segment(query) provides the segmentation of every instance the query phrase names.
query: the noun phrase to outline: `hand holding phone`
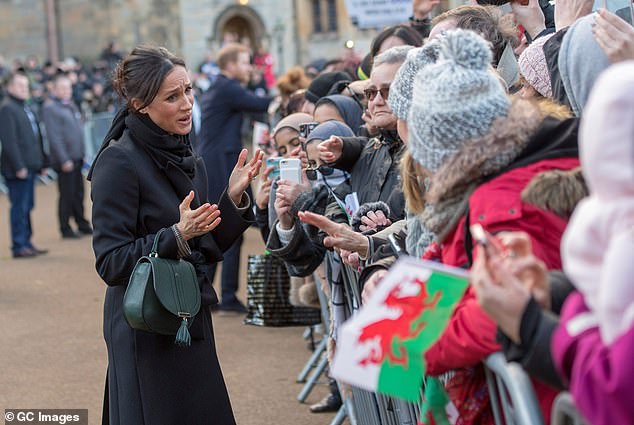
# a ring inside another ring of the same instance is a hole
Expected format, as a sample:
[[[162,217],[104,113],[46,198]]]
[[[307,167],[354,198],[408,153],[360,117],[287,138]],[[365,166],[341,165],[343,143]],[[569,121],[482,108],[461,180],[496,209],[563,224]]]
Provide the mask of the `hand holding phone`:
[[[301,175],[301,163],[300,159],[294,158],[290,158],[286,159],[280,159],[280,179],[290,181],[299,184],[302,182]]]
[[[280,162],[282,159],[282,157],[269,157],[265,160],[265,164],[266,168],[272,168],[272,171],[269,173],[268,178],[270,180],[276,180],[280,175]]]
[[[507,254],[507,250],[497,238],[488,232],[479,224],[475,224],[470,227],[470,231],[472,236],[476,243],[482,246],[488,258],[495,256],[503,256]]]

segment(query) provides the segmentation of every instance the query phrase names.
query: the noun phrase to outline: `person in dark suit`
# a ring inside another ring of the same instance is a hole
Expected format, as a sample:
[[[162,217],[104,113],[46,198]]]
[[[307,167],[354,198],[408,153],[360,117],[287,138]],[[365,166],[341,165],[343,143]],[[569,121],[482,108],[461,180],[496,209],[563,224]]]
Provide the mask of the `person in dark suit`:
[[[217,62],[221,72],[212,87],[203,94],[201,101],[202,119],[198,150],[205,162],[208,173],[210,199],[217,199],[226,185],[233,168],[234,159],[242,148],[241,131],[243,112],[265,112],[272,98],[268,97],[258,97],[242,86],[249,81],[251,69],[249,49],[245,45],[229,44],[219,51]],[[218,308],[243,313],[247,310],[236,297],[239,277],[241,237],[234,244],[224,255],[222,271],[222,301]]]
[[[73,89],[71,81],[65,74],[57,74],[52,81],[52,96],[45,101],[42,110],[42,116],[51,150],[51,160],[53,169],[58,173],[58,183],[59,191],[58,214],[60,231],[63,238],[79,238],[81,234],[92,235],[92,229],[84,214],[84,180],[81,172],[85,153],[83,124],[80,111],[72,100]],[[78,228],[79,233],[72,229],[69,222],[72,216]]]
[[[14,258],[32,258],[39,254],[45,254],[47,250],[38,249],[31,243],[32,231],[30,213],[34,206],[34,183],[36,174],[44,167],[44,157],[41,134],[36,117],[28,105],[29,93],[29,81],[27,76],[22,73],[16,72],[9,75],[7,82],[7,96],[0,105],[0,141],[1,145],[0,170],[7,184],[11,206],[10,213],[12,252]]]
[[[108,286],[104,306],[104,333],[109,360],[102,424],[119,425],[201,424],[234,425],[235,420],[216,353],[210,308],[218,300],[210,281],[212,265],[221,260],[223,254],[254,220],[250,199],[245,191],[260,170],[262,155],[258,150],[247,163],[247,150],[238,151],[237,162],[216,205],[209,202],[206,170],[203,160],[192,152],[188,137],[192,126],[193,87],[183,61],[163,48],[139,46],[116,69],[113,85],[127,104],[116,116],[88,176],[92,183],[91,194],[93,202],[93,245],[98,273]],[[159,257],[186,260],[194,265],[201,292],[201,308],[191,327],[191,346],[183,348],[174,345],[174,337],[132,329],[123,316],[123,299],[131,273],[138,259],[149,254],[156,234],[165,228],[158,242]]]

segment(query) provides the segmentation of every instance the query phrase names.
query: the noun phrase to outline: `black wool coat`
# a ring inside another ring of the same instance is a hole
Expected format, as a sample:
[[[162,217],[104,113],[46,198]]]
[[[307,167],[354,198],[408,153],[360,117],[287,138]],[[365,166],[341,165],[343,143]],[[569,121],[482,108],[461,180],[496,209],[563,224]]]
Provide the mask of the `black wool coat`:
[[[222,255],[253,221],[251,209],[237,209],[225,192],[219,201],[222,222],[213,232],[191,241],[195,266],[202,294],[202,306],[191,327],[192,342],[190,347],[180,348],[174,344],[174,336],[165,336],[132,329],[125,320],[122,304],[129,277],[137,260],[150,252],[155,234],[162,228],[166,228],[179,221],[179,206],[181,200],[165,175],[142,149],[133,142],[127,129],[119,140],[111,142],[98,158],[92,173],[93,224],[94,228],[93,243],[98,273],[108,286],[104,306],[104,335],[108,351],[108,366],[103,423],[115,425],[159,425],[194,424],[233,425],[235,421],[217,357],[209,305],[218,301],[209,279],[209,265],[222,260]],[[207,201],[207,176],[203,162],[198,157],[193,181],[198,205]],[[165,231],[159,242],[159,257],[177,258],[177,245],[173,231]]]
[[[0,171],[5,178],[14,179],[18,170],[25,168],[32,172],[38,172],[44,165],[44,155],[39,125],[35,133],[27,114],[24,102],[9,95],[0,104],[0,143],[2,147],[0,157]]]

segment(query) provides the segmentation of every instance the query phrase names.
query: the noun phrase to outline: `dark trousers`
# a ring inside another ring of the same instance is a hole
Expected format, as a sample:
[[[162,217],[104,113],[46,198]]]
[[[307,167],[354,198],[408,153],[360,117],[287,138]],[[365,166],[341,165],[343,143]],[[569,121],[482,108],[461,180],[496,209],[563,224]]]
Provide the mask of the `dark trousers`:
[[[74,161],[74,169],[70,172],[65,172],[58,170],[58,178],[59,196],[58,213],[61,233],[70,233],[72,230],[69,223],[70,218],[72,217],[80,229],[89,227],[89,223],[84,216],[84,183],[81,168],[84,161]]]
[[[225,305],[234,303],[238,301],[236,295],[239,286],[240,256],[241,246],[243,242],[243,238],[241,235],[229,249],[225,252],[223,256],[221,278],[221,304]],[[212,274],[211,280],[213,281],[217,268],[217,263],[214,263]]]
[[[10,210],[10,218],[12,245],[12,251],[14,255],[23,249],[32,247],[30,240],[32,235],[32,231],[30,213],[34,206],[34,174],[30,172],[26,179],[7,179],[6,182],[8,188],[10,201],[11,205]]]

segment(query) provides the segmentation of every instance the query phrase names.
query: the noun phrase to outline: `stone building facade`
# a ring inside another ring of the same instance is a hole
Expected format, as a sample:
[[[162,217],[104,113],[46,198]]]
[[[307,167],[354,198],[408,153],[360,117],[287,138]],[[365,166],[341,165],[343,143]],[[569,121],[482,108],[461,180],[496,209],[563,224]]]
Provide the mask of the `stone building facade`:
[[[354,40],[357,52],[366,52],[376,30],[358,30],[350,21],[343,0],[4,0],[0,0],[0,55],[7,59],[22,58],[32,53],[42,59],[49,58],[51,29],[56,27],[57,43],[60,59],[72,55],[86,61],[94,60],[109,41],[115,39],[122,50],[127,51],[138,43],[147,42],[163,45],[186,58],[188,64],[195,66],[204,58],[206,53],[219,48],[225,32],[233,32],[247,38],[254,47],[263,45],[271,51],[276,58],[276,72],[296,64],[305,64],[315,58],[331,58],[342,54],[345,40]]]

